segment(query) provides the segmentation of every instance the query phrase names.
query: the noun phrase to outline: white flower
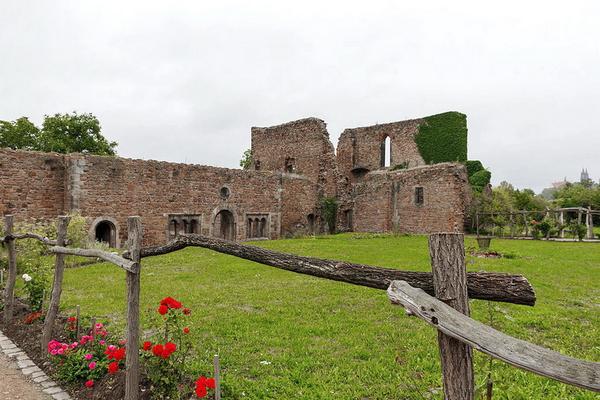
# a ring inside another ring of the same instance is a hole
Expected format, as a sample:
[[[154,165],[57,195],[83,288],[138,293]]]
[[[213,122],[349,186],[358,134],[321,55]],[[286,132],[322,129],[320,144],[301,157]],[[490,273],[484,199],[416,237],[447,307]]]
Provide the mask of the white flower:
[[[30,275],[26,274],[23,274],[22,277],[25,282],[28,282],[32,280],[33,279]]]
[[[269,361],[264,360],[259,362],[261,363],[259,364],[265,365],[269,365],[272,363]]]

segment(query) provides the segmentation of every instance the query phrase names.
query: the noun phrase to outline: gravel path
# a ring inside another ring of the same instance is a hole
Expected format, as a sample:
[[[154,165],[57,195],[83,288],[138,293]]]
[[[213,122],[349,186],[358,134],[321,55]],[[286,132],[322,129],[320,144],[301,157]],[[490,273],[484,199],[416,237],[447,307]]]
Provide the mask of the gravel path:
[[[50,395],[43,393],[41,386],[35,384],[24,375],[18,367],[16,361],[9,358],[0,351],[0,399],[7,400],[49,400],[53,399]]]

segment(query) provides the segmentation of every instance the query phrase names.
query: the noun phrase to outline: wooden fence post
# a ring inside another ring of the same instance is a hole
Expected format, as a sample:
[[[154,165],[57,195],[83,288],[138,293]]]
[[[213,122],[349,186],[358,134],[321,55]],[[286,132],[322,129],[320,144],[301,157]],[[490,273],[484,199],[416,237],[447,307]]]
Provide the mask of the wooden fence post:
[[[221,400],[221,392],[220,371],[220,367],[219,356],[215,355],[213,360],[214,368],[215,390],[215,395],[214,399],[217,400]]]
[[[8,254],[8,271],[4,295],[5,299],[4,304],[4,324],[7,328],[13,316],[14,296],[14,291],[16,280],[16,255],[15,242],[14,238],[10,238],[6,241],[6,245]],[[5,215],[5,234],[8,238],[13,234],[14,224],[14,217],[11,215]]]
[[[437,298],[465,315],[469,316],[468,292],[467,294],[464,236],[458,233],[441,233],[429,235],[429,247],[432,265],[434,290]],[[471,347],[457,340],[438,331],[438,340],[443,378],[444,391],[446,400],[472,400],[474,395],[474,379],[472,355]]]
[[[126,271],[126,277],[128,294],[127,299],[128,303],[127,308],[126,368],[126,377],[125,400],[137,400],[139,396],[140,369],[139,362],[139,314],[141,265],[140,265],[143,231],[140,217],[135,217],[129,217],[127,222],[128,228],[128,242],[131,261],[137,263],[136,272]]]
[[[43,356],[47,355],[47,346],[51,338],[52,331],[59,308],[63,277],[64,273],[64,262],[65,256],[62,254],[56,254],[54,277],[50,303],[45,317],[40,350],[42,355]],[[70,219],[68,216],[59,216],[57,223],[57,246],[65,246],[67,239],[67,230]]]

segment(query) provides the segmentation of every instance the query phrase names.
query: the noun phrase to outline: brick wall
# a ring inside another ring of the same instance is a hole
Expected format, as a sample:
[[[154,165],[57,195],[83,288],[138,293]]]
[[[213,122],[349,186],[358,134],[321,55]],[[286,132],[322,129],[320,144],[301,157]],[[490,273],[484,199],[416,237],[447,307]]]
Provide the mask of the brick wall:
[[[18,215],[21,220],[42,220],[56,217],[64,212],[65,192],[64,188],[65,172],[64,157],[60,154],[19,151],[0,149],[0,210],[2,215],[11,214]]]
[[[358,231],[393,231],[405,233],[462,232],[464,228],[464,220],[470,192],[467,180],[466,168],[461,164],[444,163],[431,166],[424,166],[392,172],[379,171],[367,174],[362,182],[355,185],[354,210],[354,228]],[[415,205],[415,190],[419,186],[423,191],[423,205]]]
[[[404,121],[350,129],[345,129],[338,140],[337,153],[337,160],[338,168],[341,174],[357,182],[357,169],[353,174],[352,170],[356,168],[372,171],[381,169],[381,147],[386,137],[390,137],[391,143],[391,159],[390,166],[407,163],[408,167],[413,167],[425,164],[419,152],[414,138],[423,119],[416,119]]]

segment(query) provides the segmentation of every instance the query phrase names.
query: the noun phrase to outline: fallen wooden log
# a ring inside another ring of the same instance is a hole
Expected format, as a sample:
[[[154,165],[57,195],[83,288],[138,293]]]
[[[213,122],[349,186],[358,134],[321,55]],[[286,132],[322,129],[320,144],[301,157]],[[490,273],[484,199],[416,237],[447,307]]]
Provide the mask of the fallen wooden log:
[[[576,359],[514,337],[509,336],[477,321],[472,319],[419,289],[404,281],[393,281],[387,292],[392,303],[402,305],[412,314],[417,316],[433,326],[443,333],[493,357],[515,366],[549,378],[590,390],[600,392],[600,363]]]
[[[189,246],[200,247],[282,269],[303,274],[385,290],[395,280],[404,280],[430,294],[434,294],[432,273],[407,271],[352,263],[301,256],[278,252],[251,245],[244,245],[231,241],[194,234],[185,234],[170,242],[166,245],[142,249],[141,257],[157,256],[179,250]],[[534,306],[536,299],[535,292],[526,278],[520,275],[482,272],[471,272],[466,275],[469,298],[497,301]],[[122,255],[128,259],[127,252]]]

